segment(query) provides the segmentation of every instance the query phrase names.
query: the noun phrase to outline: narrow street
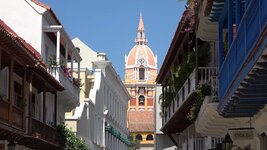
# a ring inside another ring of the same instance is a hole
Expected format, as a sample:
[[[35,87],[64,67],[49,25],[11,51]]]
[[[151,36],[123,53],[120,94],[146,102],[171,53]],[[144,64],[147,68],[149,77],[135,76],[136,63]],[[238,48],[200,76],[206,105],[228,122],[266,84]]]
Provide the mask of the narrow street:
[[[13,0],[2,0],[0,7],[0,150],[267,150],[267,0],[181,0],[161,1],[143,0],[127,1],[121,0],[109,1]]]

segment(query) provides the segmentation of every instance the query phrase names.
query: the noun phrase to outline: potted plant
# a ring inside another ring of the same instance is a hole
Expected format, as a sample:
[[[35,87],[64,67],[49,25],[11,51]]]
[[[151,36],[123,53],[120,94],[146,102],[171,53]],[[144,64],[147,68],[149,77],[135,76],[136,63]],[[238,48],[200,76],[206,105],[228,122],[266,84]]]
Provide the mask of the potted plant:
[[[41,134],[37,132],[36,127],[34,126],[32,126],[32,136],[36,138],[40,138],[41,136]]]

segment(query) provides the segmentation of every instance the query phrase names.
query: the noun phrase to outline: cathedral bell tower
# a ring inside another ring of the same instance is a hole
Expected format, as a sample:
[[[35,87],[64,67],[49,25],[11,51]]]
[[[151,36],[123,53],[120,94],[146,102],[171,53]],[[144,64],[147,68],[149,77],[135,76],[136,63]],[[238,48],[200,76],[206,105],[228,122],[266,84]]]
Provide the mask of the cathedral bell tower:
[[[129,54],[125,56],[125,85],[130,94],[132,98],[128,101],[128,127],[130,131],[135,137],[132,138],[140,140],[141,148],[143,144],[144,145],[149,145],[153,148],[154,140],[154,106],[155,86],[156,88],[155,80],[157,76],[157,59],[152,50],[147,46],[148,42],[146,37],[144,24],[143,19],[141,13],[140,15],[139,22],[137,30],[137,36],[135,39],[135,44],[131,50],[130,50]]]

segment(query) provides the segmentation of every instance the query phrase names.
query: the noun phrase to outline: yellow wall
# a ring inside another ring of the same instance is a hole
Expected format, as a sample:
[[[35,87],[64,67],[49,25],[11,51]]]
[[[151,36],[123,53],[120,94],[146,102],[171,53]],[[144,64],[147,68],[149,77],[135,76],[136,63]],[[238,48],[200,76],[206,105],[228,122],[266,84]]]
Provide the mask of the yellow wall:
[[[135,139],[136,135],[140,134],[141,135],[143,140],[139,142],[141,143],[139,144],[154,144],[154,137],[155,139],[154,134],[153,132],[143,132],[141,133],[134,133],[132,134],[134,139]],[[147,141],[146,138],[148,134],[149,136],[149,134],[153,136],[153,140],[151,141]]]

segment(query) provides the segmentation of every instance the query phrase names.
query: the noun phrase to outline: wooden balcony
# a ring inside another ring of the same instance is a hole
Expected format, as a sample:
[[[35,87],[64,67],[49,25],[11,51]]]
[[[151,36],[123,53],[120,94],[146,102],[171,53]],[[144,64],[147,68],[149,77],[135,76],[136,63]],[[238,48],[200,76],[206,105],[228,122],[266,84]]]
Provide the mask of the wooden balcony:
[[[32,125],[31,134],[25,137],[18,142],[21,143],[21,144],[31,148],[44,150],[51,149],[58,149],[60,142],[57,133],[56,129],[38,120],[32,118]]]
[[[50,126],[45,123],[38,121],[40,120],[32,119],[32,135],[34,138],[38,138],[52,143],[56,143],[60,142],[58,140],[56,129],[54,127]]]
[[[0,121],[4,123],[8,124],[13,127],[23,130],[24,130],[24,124],[25,120],[24,115],[24,111],[23,109],[16,106],[12,105],[12,111],[9,110],[11,109],[10,104],[9,102],[4,100],[0,100]],[[11,120],[12,123],[10,124],[9,120]],[[9,115],[10,112],[13,114],[11,115]]]
[[[9,117],[8,115],[9,111],[8,112],[9,108],[9,102],[2,100],[0,100],[0,112],[1,116],[0,114],[0,119],[3,123],[4,122],[8,123]]]

